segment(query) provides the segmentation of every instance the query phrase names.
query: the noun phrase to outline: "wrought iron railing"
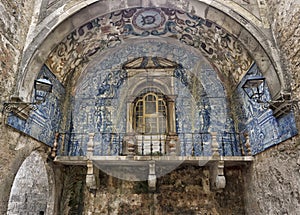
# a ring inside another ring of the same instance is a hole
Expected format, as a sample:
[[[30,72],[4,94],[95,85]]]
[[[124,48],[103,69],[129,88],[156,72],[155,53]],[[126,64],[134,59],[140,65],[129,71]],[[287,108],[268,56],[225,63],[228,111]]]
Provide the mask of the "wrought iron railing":
[[[94,156],[106,156],[129,155],[137,155],[144,156],[148,155],[153,156],[174,155],[181,156],[211,156],[213,152],[212,146],[214,141],[220,156],[238,156],[249,155],[250,151],[246,144],[246,138],[242,135],[235,133],[226,132],[210,133],[188,133],[166,134],[137,134],[115,133],[60,133],[56,135],[57,154],[63,156],[85,156],[89,153]]]

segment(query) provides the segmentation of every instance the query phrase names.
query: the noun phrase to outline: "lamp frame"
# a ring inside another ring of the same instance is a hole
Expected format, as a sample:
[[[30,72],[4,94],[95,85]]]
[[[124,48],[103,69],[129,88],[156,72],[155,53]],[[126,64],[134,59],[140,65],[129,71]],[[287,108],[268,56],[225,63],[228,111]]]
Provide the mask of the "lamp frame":
[[[265,81],[265,77],[259,76],[250,76],[252,77],[248,77],[241,87],[248,97],[248,98],[253,100],[254,99],[258,101],[258,102],[262,102],[262,97],[264,94],[265,85],[266,85]],[[246,90],[248,89],[250,90],[252,95],[249,94],[249,91]]]

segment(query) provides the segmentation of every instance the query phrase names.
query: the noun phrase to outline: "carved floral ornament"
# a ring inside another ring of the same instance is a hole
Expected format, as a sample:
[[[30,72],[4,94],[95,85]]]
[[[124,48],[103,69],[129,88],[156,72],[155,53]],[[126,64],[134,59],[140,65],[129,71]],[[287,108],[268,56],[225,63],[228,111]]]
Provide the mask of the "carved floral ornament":
[[[247,72],[253,61],[248,53],[238,40],[228,33],[221,27],[210,21],[197,16],[173,9],[161,8],[134,8],[110,13],[92,20],[70,33],[51,53],[46,63],[51,70],[64,85],[69,74],[78,77],[80,72],[86,67],[96,54],[106,49],[116,47],[129,38],[144,38],[148,37],[155,38],[174,38],[187,45],[198,49],[224,76],[234,80],[235,84],[238,84],[245,73]]]

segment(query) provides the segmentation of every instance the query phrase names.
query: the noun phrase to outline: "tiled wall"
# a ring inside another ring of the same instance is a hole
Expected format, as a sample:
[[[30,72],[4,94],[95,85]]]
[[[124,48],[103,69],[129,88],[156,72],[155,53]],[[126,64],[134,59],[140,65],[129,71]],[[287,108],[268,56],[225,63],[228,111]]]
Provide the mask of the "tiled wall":
[[[64,94],[64,89],[46,67],[41,68],[40,76],[48,76],[54,85],[53,92],[45,103],[38,106],[37,110],[33,111],[27,121],[22,120],[12,115],[8,116],[8,124],[13,127],[51,146],[53,142],[55,132],[67,133],[65,140],[62,155],[85,155],[87,149],[88,133],[95,133],[95,140],[94,155],[116,155],[122,153],[122,139],[126,132],[128,88],[130,84],[126,71],[117,66],[122,65],[129,59],[142,56],[144,50],[151,45],[157,47],[153,54],[163,56],[167,53],[171,60],[181,63],[171,76],[175,77],[173,91],[176,96],[175,106],[176,122],[176,129],[178,133],[181,145],[180,150],[182,155],[211,155],[211,135],[198,136],[194,134],[198,133],[217,132],[217,138],[219,145],[220,153],[224,155],[238,155],[242,153],[240,146],[245,143],[244,133],[249,133],[252,153],[256,154],[297,134],[294,118],[292,112],[277,119],[273,115],[271,109],[266,109],[260,104],[249,99],[239,85],[234,94],[234,105],[230,108],[225,98],[226,93],[214,70],[198,56],[186,52],[181,55],[185,61],[176,55],[176,45],[160,44],[160,42],[151,41],[138,44],[129,50],[125,49],[117,50],[87,69],[86,75],[76,87],[68,113],[64,113],[69,117],[66,129],[58,130],[62,118],[60,99]],[[240,86],[247,77],[260,73],[255,63],[242,81]],[[193,69],[192,65],[196,65],[193,61],[203,62],[201,66]],[[267,87],[265,87],[265,100],[270,100]],[[114,65],[116,54],[119,58],[117,65]],[[236,124],[231,116],[232,112],[235,116]],[[201,142],[201,144],[195,145],[194,142]],[[238,125],[235,131],[234,124]]]
[[[128,90],[131,84],[126,72],[119,67],[125,63],[130,59],[143,56],[145,51],[151,49],[151,55],[162,57],[168,56],[168,59],[181,63],[171,76],[174,77],[174,86],[172,90],[176,97],[176,128],[182,141],[181,154],[188,155],[192,153],[192,147],[191,134],[194,133],[215,131],[221,133],[225,131],[229,132],[233,132],[233,126],[232,121],[228,116],[224,89],[214,70],[203,58],[196,55],[192,52],[188,52],[173,44],[148,40],[130,47],[117,49],[113,52],[105,57],[99,62],[88,68],[83,79],[76,87],[75,96],[73,99],[71,132],[76,134],[70,142],[66,143],[69,150],[69,154],[73,155],[82,153],[85,154],[88,137],[88,133],[95,132],[95,147],[94,154],[101,155],[107,154],[112,155],[118,154],[121,146],[120,139],[126,132],[126,126]],[[211,150],[210,145],[204,144],[203,153],[200,145],[197,148],[195,154],[210,154]],[[203,135],[203,142],[207,143],[211,141],[210,135]],[[225,143],[226,151],[231,151],[231,145],[228,149]],[[116,135],[102,134],[104,133],[116,133]],[[202,62],[200,68],[196,62]],[[196,142],[199,135],[193,137]],[[189,135],[189,141],[184,141]]]
[[[296,128],[294,115],[292,111],[289,113],[278,118],[275,118],[271,109],[263,107],[263,104],[260,104],[253,100],[249,99],[243,91],[241,86],[247,78],[256,75],[260,75],[260,72],[256,65],[254,64],[246,75],[241,82],[241,83],[234,93],[235,99],[239,99],[240,103],[236,103],[235,109],[238,119],[238,128],[241,133],[248,133],[249,135],[252,152],[252,154],[256,154],[268,148],[273,145],[275,145],[297,134],[297,128]],[[271,99],[266,85],[264,90],[264,94],[263,101],[268,101]]]
[[[45,102],[36,106],[36,110],[31,111],[29,118],[27,120],[23,120],[12,114],[7,117],[7,124],[28,135],[48,145],[52,146],[54,141],[55,132],[59,132],[59,127],[62,115],[61,110],[61,103],[63,99],[65,92],[64,88],[46,66],[43,66],[39,74],[38,78],[45,76],[50,80],[53,85],[52,91],[47,98]],[[31,100],[34,101],[34,99]]]

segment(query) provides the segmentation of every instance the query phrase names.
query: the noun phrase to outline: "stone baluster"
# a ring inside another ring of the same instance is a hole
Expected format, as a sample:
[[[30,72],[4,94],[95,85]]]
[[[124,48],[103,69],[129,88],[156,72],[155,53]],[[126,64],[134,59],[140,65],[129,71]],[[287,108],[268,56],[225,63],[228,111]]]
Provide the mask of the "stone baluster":
[[[55,133],[55,136],[53,146],[51,152],[51,157],[54,158],[55,158],[57,154],[56,155],[58,143],[59,133]]]
[[[167,141],[168,145],[167,148],[168,146],[168,151],[169,155],[176,155],[176,149],[177,151],[176,147],[177,148],[178,137],[179,136],[175,135],[170,134],[169,136],[168,134]]]
[[[60,136],[61,142],[60,140],[61,144],[60,154],[64,156],[69,153],[67,152],[65,152],[65,140],[66,134],[65,133],[61,133]]]
[[[93,157],[94,143],[94,139],[95,133],[89,133],[89,140],[87,146],[87,155],[88,159],[91,159],[92,155]]]
[[[135,136],[132,132],[132,134],[127,134],[123,139],[123,152],[121,152],[125,155],[130,156],[130,157],[135,155],[136,153],[137,148],[136,150],[137,145],[136,143],[137,141]]]
[[[220,156],[218,147],[219,147],[217,140],[217,132],[211,132],[212,140],[212,156],[214,157],[218,157]]]
[[[226,179],[224,173],[224,162],[225,161],[221,160],[221,157],[219,153],[219,145],[217,141],[217,132],[213,132],[211,133],[212,137],[212,155],[213,161],[210,166],[210,169],[211,177],[210,177],[212,189],[216,189],[216,190],[220,189],[224,189],[226,185]]]
[[[176,134],[175,119],[176,118],[175,115],[175,102],[176,96],[169,96],[167,101],[167,105],[168,117],[167,116],[168,124],[168,128],[169,134],[174,135],[172,134]]]

